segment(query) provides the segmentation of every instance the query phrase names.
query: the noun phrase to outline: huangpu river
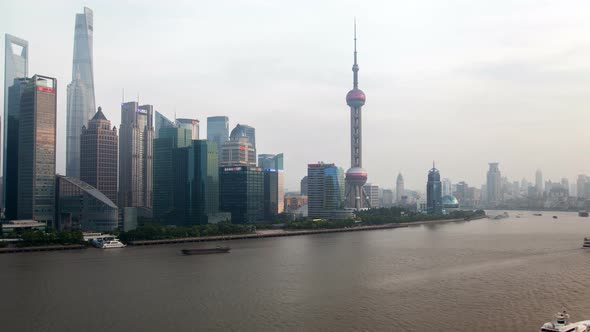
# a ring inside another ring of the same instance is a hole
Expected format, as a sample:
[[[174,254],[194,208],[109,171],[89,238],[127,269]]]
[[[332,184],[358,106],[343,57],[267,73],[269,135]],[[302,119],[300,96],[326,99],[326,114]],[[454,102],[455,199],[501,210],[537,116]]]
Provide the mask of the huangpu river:
[[[229,254],[186,256],[180,254],[180,248],[211,247],[221,243],[203,243],[101,250],[92,248],[77,251],[0,254],[0,331],[359,331],[535,331],[557,311],[566,309],[574,320],[590,319],[590,250],[580,249],[584,236],[590,236],[590,218],[577,217],[577,213],[542,212],[543,216],[533,216],[532,212],[509,211],[510,218],[498,220],[487,219],[385,230],[224,242],[233,249]]]

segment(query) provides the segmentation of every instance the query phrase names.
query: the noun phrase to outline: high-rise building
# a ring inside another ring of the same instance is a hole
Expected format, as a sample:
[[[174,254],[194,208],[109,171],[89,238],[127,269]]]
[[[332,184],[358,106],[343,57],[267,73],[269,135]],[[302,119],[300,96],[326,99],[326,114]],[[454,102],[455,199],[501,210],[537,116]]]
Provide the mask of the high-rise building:
[[[398,205],[402,203],[402,197],[406,196],[405,191],[404,180],[402,175],[403,174],[399,173],[396,180],[396,199],[395,201]]]
[[[153,141],[153,218],[161,221],[175,218],[174,211],[175,172],[177,169],[173,159],[174,149],[178,148],[189,147],[192,143],[192,131],[189,129],[169,127],[167,128],[160,128],[159,137]]]
[[[3,166],[3,185],[2,189],[4,196],[5,217],[8,219],[17,219],[18,165],[18,149],[19,119],[21,95],[28,81],[28,42],[24,40],[9,34],[5,34],[5,56],[4,79],[4,128],[2,132],[3,137],[2,142],[2,156],[0,159]]]
[[[502,180],[501,173],[499,169],[499,163],[489,163],[489,169],[487,173],[487,180],[486,184],[487,190],[487,201],[490,206],[497,206],[502,200]]]
[[[264,219],[264,173],[261,168],[246,166],[235,166],[231,167],[219,167],[219,188],[220,210],[231,213],[231,219],[232,223],[242,224],[247,223],[254,223]]]
[[[335,166],[335,164],[327,164],[320,162],[316,164],[308,164],[308,216],[311,218],[330,218],[335,210],[342,210],[344,207],[344,175],[342,169]]]
[[[442,185],[440,179],[440,174],[438,169],[436,169],[433,162],[433,168],[429,171],[428,175],[427,188],[427,202],[426,202],[428,214],[442,214],[443,207],[442,206]]]
[[[159,137],[159,132],[161,128],[172,128],[176,127],[176,124],[161,113],[159,111],[155,111],[154,114],[154,137],[155,139]]]
[[[364,191],[367,195],[368,197],[367,198],[370,203],[370,207],[372,208],[376,208],[380,206],[379,187],[378,185],[370,184],[372,183],[368,183],[364,185]]]
[[[163,203],[172,204],[165,207],[165,212],[162,216],[156,209],[156,194],[154,198],[154,216],[161,215],[158,219],[164,224],[180,226],[188,226],[199,224],[216,223],[222,221],[230,220],[231,214],[219,212],[219,173],[216,143],[205,140],[192,140],[188,146],[171,149],[172,153],[171,172],[173,185],[171,187],[170,200]]]
[[[452,183],[450,179],[448,178],[443,178],[441,182],[442,182],[442,190],[443,196],[447,196],[452,195]]]
[[[9,101],[8,106],[8,117],[5,122],[7,123],[4,156],[4,179],[5,215],[6,219],[17,219],[18,203],[18,193],[19,189],[18,185],[19,167],[19,135],[20,125],[21,97],[31,79],[27,78],[17,78],[9,89],[7,98]]]
[[[272,168],[264,168],[264,215],[266,220],[271,220],[284,211],[284,177],[283,170]]]
[[[278,154],[262,154],[258,155],[258,167],[265,169],[285,170],[284,169],[284,157],[282,153]]]
[[[264,170],[264,196],[265,220],[271,220],[284,211],[284,163],[283,161],[284,157],[282,153],[278,154],[262,154],[258,155],[258,166]]]
[[[585,184],[590,181],[588,181],[588,177],[584,174],[579,174],[581,175],[578,175],[576,183],[577,189],[577,197],[587,198],[585,195]]]
[[[117,200],[117,194],[118,178],[117,174],[118,168],[118,139],[116,127],[111,127],[111,123],[103,114],[100,106],[92,119],[88,122],[88,126],[82,128],[80,143],[80,180],[97,189],[116,204]]]
[[[227,116],[215,116],[207,118],[207,140],[212,141],[217,143],[218,151],[218,155],[221,161],[222,156],[221,154],[221,150],[225,142],[229,141],[229,120]]]
[[[115,203],[96,188],[78,179],[57,175],[56,210],[56,228],[61,229],[79,229],[83,231],[93,231],[106,232],[116,230],[118,226],[118,209]]]
[[[239,134],[241,138],[242,137],[247,137],[253,148],[256,149],[255,130],[255,128],[249,125],[237,124],[237,125],[232,131],[230,135],[230,140],[235,136],[233,135]]]
[[[392,207],[394,202],[394,195],[393,190],[389,189],[384,189],[382,193],[381,202],[381,207],[388,208]]]
[[[152,198],[153,142],[152,143],[154,133],[153,122],[153,105],[145,105],[139,106],[137,102],[128,102],[122,104],[121,111],[121,125],[119,129],[119,196],[118,203],[120,208],[129,207],[145,208],[151,211],[152,205]]]
[[[577,184],[573,183],[570,184],[569,193],[571,197],[578,197],[577,186]]]
[[[38,75],[34,75],[26,86],[21,99],[19,127],[18,182],[18,206],[17,215],[18,219],[31,219],[45,223],[50,226],[54,226],[55,208],[56,129],[56,120],[57,82],[55,78]]]
[[[225,142],[221,151],[220,166],[237,166],[239,165],[256,166],[256,150],[251,143],[250,138],[248,136],[247,127],[242,125],[238,125],[231,131],[230,140]]]
[[[469,205],[468,200],[469,202],[469,187],[467,183],[463,181],[461,181],[456,184],[456,188],[453,194],[457,199],[460,205],[464,206],[468,206]]]
[[[306,176],[304,176],[300,182],[300,194],[304,196],[307,196],[308,194],[308,177]]]
[[[524,193],[525,197],[528,192],[529,182],[524,178],[523,178],[520,185],[521,193]]]
[[[4,79],[4,96],[8,96],[8,90],[13,84],[15,79],[28,77],[28,41],[9,34],[5,34],[5,56]],[[8,98],[4,98],[4,118],[8,118],[7,109],[10,99]]]
[[[572,196],[570,194],[570,189],[569,180],[566,178],[562,178],[560,183],[562,188],[567,194],[568,196]]]
[[[176,120],[176,124],[179,128],[190,129],[192,133],[192,140],[198,140],[200,135],[200,129],[199,127],[200,121],[196,119],[180,118]]]
[[[83,126],[87,126],[89,120],[94,116],[95,110],[95,99],[93,69],[93,11],[85,6],[84,12],[76,15],[73,56],[72,81],[67,88],[67,102],[66,155],[66,176],[80,178],[80,137]]]
[[[188,178],[190,198],[190,213],[189,224],[199,224],[214,223],[227,220],[231,218],[227,213],[220,213],[220,177],[219,173],[217,149],[216,143],[205,140],[194,140],[189,148],[188,155]],[[248,200],[258,197],[260,184],[256,183],[246,176],[248,185],[251,187],[246,189]]]
[[[535,174],[535,185],[538,196],[542,194],[544,190],[543,181],[543,177],[542,172],[541,170],[537,170]]]
[[[366,199],[368,196],[363,190],[363,186],[366,182],[368,177],[367,171],[362,168],[362,107],[365,103],[366,97],[363,91],[358,88],[358,75],[359,67],[357,63],[356,34],[356,21],[354,27],[354,63],[352,68],[353,74],[353,89],[348,92],[346,96],[347,105],[350,107],[350,113],[351,125],[350,129],[351,141],[351,167],[346,173],[346,193],[347,207],[353,208],[358,210],[364,207],[371,207],[370,202]]]

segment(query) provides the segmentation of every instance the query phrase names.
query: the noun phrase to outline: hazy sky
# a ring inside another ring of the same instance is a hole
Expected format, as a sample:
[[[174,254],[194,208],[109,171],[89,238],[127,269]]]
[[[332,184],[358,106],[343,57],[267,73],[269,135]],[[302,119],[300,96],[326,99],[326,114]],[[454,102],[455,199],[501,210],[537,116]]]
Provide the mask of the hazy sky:
[[[206,116],[228,115],[232,129],[238,122],[256,127],[258,153],[285,153],[286,188],[296,190],[309,162],[334,162],[346,170],[350,165],[349,111],[344,97],[352,85],[352,21],[357,16],[360,75],[360,86],[368,96],[363,112],[364,167],[368,170],[370,182],[393,188],[398,171],[403,173],[407,188],[424,190],[427,172],[434,158],[442,175],[456,182],[462,180],[479,187],[485,180],[488,162],[499,161],[501,171],[512,179],[534,181],[534,170],[541,168],[546,178],[574,180],[578,173],[590,173],[590,124],[590,1],[475,1],[471,0],[361,1],[279,1],[275,0],[233,1],[20,1],[0,1],[0,32],[13,34],[29,41],[29,72],[58,77],[58,172],[65,172],[66,85],[70,83],[75,15],[87,6],[94,10],[94,65],[96,102],[115,126],[119,126],[122,88],[128,101],[138,98],[168,116],[191,117],[201,120],[201,139],[206,137]]]

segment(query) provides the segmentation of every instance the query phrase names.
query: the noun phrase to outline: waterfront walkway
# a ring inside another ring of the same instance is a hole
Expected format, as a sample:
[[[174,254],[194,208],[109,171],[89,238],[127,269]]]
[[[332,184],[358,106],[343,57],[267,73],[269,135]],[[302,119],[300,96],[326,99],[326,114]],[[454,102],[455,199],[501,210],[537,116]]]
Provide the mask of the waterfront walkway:
[[[227,241],[232,240],[254,239],[263,238],[294,236],[333,233],[377,230],[399,228],[419,225],[443,223],[449,222],[466,221],[463,219],[450,219],[446,220],[441,220],[423,221],[400,223],[394,223],[382,225],[363,226],[355,227],[331,229],[303,230],[294,231],[282,230],[263,230],[255,233],[225,235],[215,236],[178,238],[154,240],[138,240],[128,241],[128,245],[132,246],[169,244],[195,242]],[[480,219],[474,218],[470,220]]]
[[[0,248],[0,254],[5,253],[16,253],[25,252],[48,251],[71,250],[83,249],[87,247],[83,245],[52,245],[48,246],[24,247],[14,247]]]

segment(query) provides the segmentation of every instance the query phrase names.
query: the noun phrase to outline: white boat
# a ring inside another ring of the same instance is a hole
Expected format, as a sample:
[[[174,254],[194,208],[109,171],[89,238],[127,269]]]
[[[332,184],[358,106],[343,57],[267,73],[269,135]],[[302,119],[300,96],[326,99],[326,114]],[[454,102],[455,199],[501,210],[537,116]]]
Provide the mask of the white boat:
[[[101,247],[99,247],[103,249],[118,248],[122,248],[127,246],[124,244],[119,240],[115,238],[114,239],[108,240],[103,241]]]
[[[569,322],[569,313],[568,315],[565,310],[557,313],[553,321],[545,323],[541,328],[540,332],[590,332],[590,320],[581,321],[577,322]]]

